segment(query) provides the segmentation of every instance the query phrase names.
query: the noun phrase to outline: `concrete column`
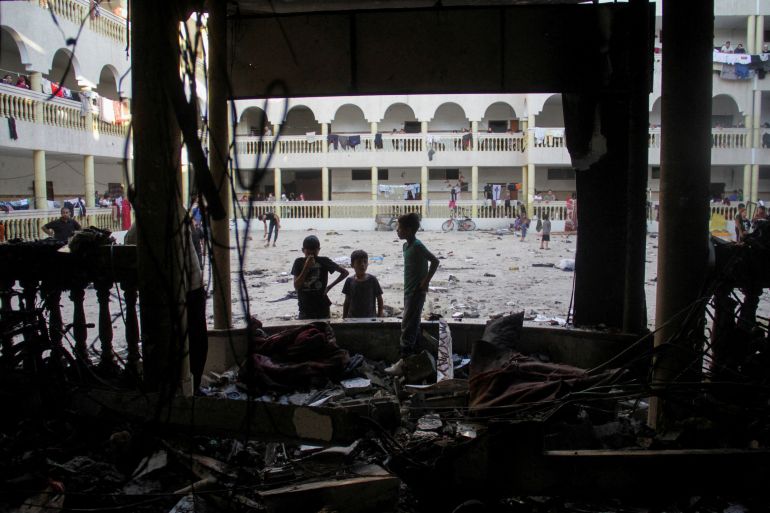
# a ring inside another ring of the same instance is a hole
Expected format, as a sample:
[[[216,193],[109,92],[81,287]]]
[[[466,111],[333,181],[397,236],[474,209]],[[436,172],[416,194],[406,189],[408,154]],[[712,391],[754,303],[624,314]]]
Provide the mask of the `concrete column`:
[[[528,168],[527,164],[522,167],[522,172],[521,187],[519,195],[519,199],[526,207],[529,214],[529,203],[527,197],[527,192],[529,189]]]
[[[427,166],[421,166],[421,178],[420,182],[421,188],[420,187],[421,194],[423,217],[427,217],[428,213],[427,211],[428,205],[428,180],[429,174]]]
[[[764,29],[765,31],[764,22],[764,15],[756,15],[755,45],[755,53],[761,53],[764,43]]]
[[[85,123],[87,132],[93,132],[95,127],[93,114],[90,108],[86,112],[84,116]],[[89,87],[81,87],[81,92],[89,93],[92,89]]]
[[[709,189],[711,166],[711,120],[713,29],[714,0],[703,0],[696,2],[666,2],[663,6],[663,32],[666,36],[666,52],[662,73],[662,128],[658,278],[656,297],[656,329],[654,341],[655,347],[669,345],[669,350],[659,353],[654,363],[652,386],[664,389],[672,381],[692,382],[700,379],[699,365],[693,365],[693,348],[696,353],[701,349],[693,346],[693,340],[679,336],[684,333],[702,331],[705,318],[705,308],[700,296],[708,268],[709,242]],[[676,419],[678,413],[675,405],[654,396],[650,401],[648,422],[653,426]]]
[[[762,91],[759,90],[755,90],[753,100],[753,116],[751,130],[752,148],[761,148],[761,129],[762,95]]]
[[[329,168],[324,166],[321,170],[322,178],[322,200],[327,203],[330,199],[329,180]],[[329,209],[327,205],[324,205],[323,210],[323,217],[328,219],[329,215]]]
[[[34,189],[35,203],[34,209],[47,209],[47,186],[45,150],[33,150]]]
[[[428,124],[428,122],[426,121],[421,121],[421,133],[423,136],[423,143],[422,141],[423,146],[428,145],[427,144]],[[423,150],[428,150],[428,148],[427,147],[423,147]]]
[[[479,150],[478,149],[478,121],[471,121],[472,143],[472,149],[475,151]]]
[[[752,179],[751,175],[752,171],[752,167],[749,163],[743,166],[743,202],[749,201],[752,195]]]
[[[749,15],[747,18],[747,28],[746,45],[746,49],[747,53],[752,54],[757,54],[755,46],[756,42],[756,15]]]
[[[33,72],[29,74],[30,84],[30,89],[37,92],[42,92],[42,74],[39,72]],[[40,124],[43,120],[43,102],[39,101],[35,101],[35,121]]]
[[[282,183],[281,168],[274,168],[274,193],[276,201],[280,200],[282,192]]]
[[[227,37],[226,4],[211,0],[207,4],[209,11],[208,25],[209,39],[209,77],[208,99],[210,136],[209,143],[209,164],[218,195],[226,212],[230,212],[232,199],[227,165],[229,152],[228,137],[229,121],[227,98],[228,91],[227,76]],[[212,220],[211,232],[213,249],[212,254],[214,324],[215,329],[227,329],[231,327],[232,316],[230,262],[230,218],[229,214],[220,220]]]
[[[94,160],[94,156],[88,155],[84,155],[83,159],[84,179],[84,198],[87,209],[93,208],[95,205],[95,183]]]
[[[751,166],[751,189],[750,200],[753,202],[757,202],[759,198],[758,195],[759,166],[760,165],[755,164]]]
[[[371,199],[373,203],[372,210],[372,215],[375,216],[377,215],[378,190],[378,167],[374,166],[371,169]]]
[[[472,206],[471,217],[477,217],[478,213],[478,209],[475,203],[478,198],[478,166],[471,166],[471,199],[475,202]]]
[[[744,116],[744,126],[746,127],[748,134],[745,141],[745,147],[750,149],[753,145],[753,116],[750,114]],[[752,110],[753,112],[753,107]]]
[[[327,123],[321,123],[322,148],[322,153],[328,153],[328,144],[329,124]]]
[[[536,166],[532,163],[527,164],[527,192],[526,190],[527,204],[528,208],[532,205],[536,189],[535,184],[535,174]],[[528,216],[532,214],[528,209]]]
[[[530,114],[527,119],[526,128],[527,147],[529,151],[534,147],[535,137],[534,139],[535,118],[535,114]]]
[[[186,208],[190,206],[189,189],[189,164],[185,163],[180,166],[181,178],[180,176],[181,183],[181,187],[182,205]]]
[[[378,123],[376,122],[372,122],[370,123],[371,133],[372,135],[376,135],[378,131]]]

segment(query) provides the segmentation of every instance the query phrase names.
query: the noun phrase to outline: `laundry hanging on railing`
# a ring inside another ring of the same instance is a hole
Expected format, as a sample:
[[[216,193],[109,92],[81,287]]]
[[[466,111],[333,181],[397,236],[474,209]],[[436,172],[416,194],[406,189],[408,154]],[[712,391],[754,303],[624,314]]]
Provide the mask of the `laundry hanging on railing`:
[[[361,144],[361,139],[360,135],[351,135],[353,136],[349,136],[348,140],[350,145],[353,149],[360,144]]]
[[[751,54],[746,54],[724,53],[714,49],[713,56],[713,62],[717,63],[730,64],[732,65],[737,64],[745,64],[747,65],[751,63]]]
[[[310,143],[314,143],[316,140],[316,132],[314,131],[310,131],[312,132],[306,132],[305,137],[306,135],[306,141]]]
[[[103,97],[99,97],[98,101],[99,105],[99,119],[104,122],[112,124],[116,123],[115,122],[115,111],[114,102],[111,100]]]
[[[374,137],[374,145],[375,149],[382,149],[383,147],[383,143],[382,134],[380,133],[376,133]]]
[[[337,150],[339,146],[339,136],[336,134],[329,134],[327,137],[327,143],[333,145],[334,149]]]

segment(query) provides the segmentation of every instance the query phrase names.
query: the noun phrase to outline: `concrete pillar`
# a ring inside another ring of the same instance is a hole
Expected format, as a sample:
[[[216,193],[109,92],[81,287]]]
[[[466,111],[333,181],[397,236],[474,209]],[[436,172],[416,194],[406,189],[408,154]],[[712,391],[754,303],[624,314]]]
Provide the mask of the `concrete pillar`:
[[[759,169],[759,165],[755,164],[751,166],[751,189],[750,200],[753,202],[757,202],[759,198],[758,191]]]
[[[428,123],[427,121],[421,121],[421,134],[423,135],[423,139],[421,144],[424,146],[427,145]],[[423,150],[428,150],[428,148],[423,146]]]
[[[754,144],[753,135],[753,117],[750,113],[744,116],[744,125],[747,130],[747,135],[744,146],[747,148],[751,148]],[[752,110],[753,113],[753,107]]]
[[[527,197],[527,191],[529,190],[528,167],[527,165],[522,166],[522,171],[521,188],[519,192],[519,201],[523,203],[526,207],[529,214],[529,203]]]
[[[753,97],[753,106],[751,131],[752,147],[755,148],[761,148],[761,123],[762,101],[762,90],[755,90]]]
[[[329,180],[329,167],[322,167],[321,171],[322,185],[322,200],[327,203],[330,199]],[[323,217],[328,219],[329,215],[329,210],[328,205],[323,205]]]
[[[95,183],[94,160],[94,156],[90,155],[84,155],[83,159],[84,181],[84,199],[87,209],[93,208],[95,205]]]
[[[214,0],[208,0],[209,15],[208,22],[209,59],[208,116],[210,132],[209,147],[209,163],[214,183],[226,212],[230,212],[232,199],[227,165],[229,152],[228,137],[229,121],[227,98],[228,93],[227,74],[227,35],[226,4]],[[211,221],[213,291],[214,325],[215,329],[227,329],[231,327],[232,316],[230,262],[230,218],[228,214],[223,219]]]
[[[428,180],[429,174],[427,166],[421,166],[421,177],[420,184],[421,198],[423,217],[428,217],[427,207],[428,209]]]
[[[764,29],[765,31],[764,22],[764,15],[756,15],[755,45],[755,53],[761,53],[764,43]]]
[[[280,168],[274,168],[274,193],[276,202],[280,199],[282,192],[282,174]]]
[[[527,164],[527,183],[526,200],[528,208],[532,205],[536,189],[535,184],[535,174],[536,166],[532,163]],[[528,216],[533,215],[528,209]]]
[[[666,2],[663,6],[663,32],[666,36],[666,57],[663,61],[662,78],[662,128],[658,278],[656,297],[656,329],[654,341],[655,347],[671,344],[669,350],[659,353],[654,363],[652,387],[664,389],[672,381],[692,382],[700,379],[699,365],[693,365],[694,352],[700,351],[692,339],[680,338],[680,334],[702,331],[705,318],[705,307],[700,297],[708,267],[709,243],[709,191],[711,159],[711,120],[713,29],[714,0],[702,0],[697,2]],[[650,401],[648,421],[653,427],[675,419],[678,414],[675,404],[654,396]]]
[[[743,166],[743,197],[742,202],[749,201],[752,195],[752,177],[751,175],[752,171],[752,167],[749,163]]]
[[[530,114],[527,119],[526,128],[527,147],[529,151],[534,147],[535,137],[534,139],[535,119],[535,114]]]
[[[34,209],[47,209],[47,186],[46,167],[45,150],[33,150],[34,189],[35,204]]]
[[[30,90],[38,92],[42,92],[42,74],[39,72],[31,72],[29,76],[30,82]],[[43,102],[39,101],[35,101],[35,121],[40,124],[43,120]]]
[[[180,181],[181,179],[181,190],[182,204],[185,208],[189,207],[191,203],[189,196],[189,164],[185,163],[180,166],[181,174]]]
[[[373,202],[372,211],[372,215],[375,216],[377,215],[378,190],[378,167],[374,166],[371,169],[371,201]]]
[[[757,52],[755,47],[756,41],[756,15],[749,15],[747,18],[747,28],[746,45],[746,49],[747,53],[752,54],[756,54]]]
[[[372,122],[370,123],[371,133],[372,135],[376,135],[378,131],[378,123],[376,122]]]
[[[472,143],[472,149],[475,151],[479,150],[478,149],[478,121],[471,121]]]
[[[476,203],[475,203],[478,199],[478,166],[471,166],[471,198],[474,202],[472,205],[471,217],[477,217],[478,213],[478,209]]]
[[[328,145],[329,123],[321,123],[322,150],[323,154],[328,152]]]

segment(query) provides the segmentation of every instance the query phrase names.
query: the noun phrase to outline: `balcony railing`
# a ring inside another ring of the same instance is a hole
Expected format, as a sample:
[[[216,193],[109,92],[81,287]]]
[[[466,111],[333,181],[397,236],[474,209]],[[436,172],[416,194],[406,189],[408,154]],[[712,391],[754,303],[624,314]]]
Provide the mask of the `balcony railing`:
[[[743,128],[714,128],[712,131],[712,149],[737,149],[750,147],[750,130]],[[649,148],[659,149],[661,146],[662,136],[660,128],[654,128],[649,130]]]
[[[43,225],[60,217],[59,209],[52,210],[21,210],[8,213],[0,213],[0,221],[4,226],[4,232],[6,240],[20,239],[25,240],[32,240],[47,237],[41,229]],[[92,208],[87,211],[85,218],[79,216],[74,218],[84,227],[92,226],[113,231],[121,231],[121,217],[111,209]]]
[[[79,25],[85,20],[87,20],[87,25],[91,30],[120,44],[125,44],[126,40],[126,33],[128,26],[125,20],[109,11],[98,6],[96,8],[96,12],[94,16],[90,16],[90,4],[88,0],[38,0],[38,5],[42,8],[51,10],[54,14]]]
[[[0,84],[0,117],[13,118],[23,121],[76,130],[87,130],[86,117],[82,115],[80,102],[65,99],[56,97],[52,98],[45,94],[6,84]],[[128,134],[128,124],[112,124],[97,119],[94,114],[93,130],[101,134],[123,137]],[[42,119],[38,119],[38,107],[42,107]]]

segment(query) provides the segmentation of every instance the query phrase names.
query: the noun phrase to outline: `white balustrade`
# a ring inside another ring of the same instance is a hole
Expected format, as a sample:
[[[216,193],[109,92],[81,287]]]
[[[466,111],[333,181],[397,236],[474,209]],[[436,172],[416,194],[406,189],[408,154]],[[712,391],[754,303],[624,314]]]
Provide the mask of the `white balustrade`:
[[[78,102],[56,99],[43,102],[43,113],[44,123],[53,126],[72,129],[82,130],[86,129],[85,117],[81,116],[81,111]]]
[[[89,0],[38,0],[38,5],[45,9],[49,9],[57,16],[68,20],[76,24],[80,25],[87,20],[89,28],[96,33],[122,44],[126,43],[126,34],[128,27],[126,20],[101,7],[97,6],[94,15],[90,14],[91,6]]]
[[[7,213],[0,213],[0,221],[5,225],[5,240],[17,239],[32,240],[48,237],[41,229],[43,225],[60,217],[60,209],[38,210],[19,210]],[[93,226],[115,232],[121,230],[121,215],[111,208],[105,209],[94,208],[88,210],[88,214],[84,219],[81,215],[74,217],[83,227]]]
[[[24,121],[35,122],[35,100],[27,95],[21,93],[26,93],[27,90],[10,85],[0,84],[0,117],[6,117]]]

